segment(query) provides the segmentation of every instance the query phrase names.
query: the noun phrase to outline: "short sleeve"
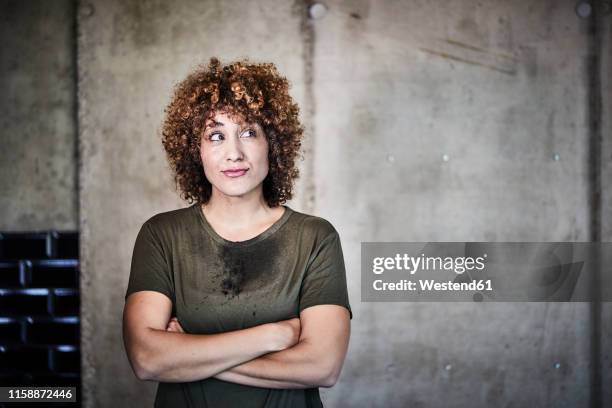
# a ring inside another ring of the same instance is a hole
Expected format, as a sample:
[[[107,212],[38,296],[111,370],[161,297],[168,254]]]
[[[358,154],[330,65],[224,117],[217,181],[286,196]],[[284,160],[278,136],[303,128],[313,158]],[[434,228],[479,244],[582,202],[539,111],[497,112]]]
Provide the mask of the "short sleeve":
[[[137,236],[134,247],[132,256],[129,280],[127,289],[125,299],[132,293],[145,290],[156,291],[165,295],[174,302],[174,286],[168,261],[162,244],[154,232],[149,220],[142,226]]]
[[[331,304],[343,306],[348,309],[352,320],[352,311],[349,303],[346,279],[346,274],[342,249],[338,233],[334,231],[321,242],[312,255],[309,261],[302,283],[300,294],[300,298],[299,311],[311,306],[322,304]]]

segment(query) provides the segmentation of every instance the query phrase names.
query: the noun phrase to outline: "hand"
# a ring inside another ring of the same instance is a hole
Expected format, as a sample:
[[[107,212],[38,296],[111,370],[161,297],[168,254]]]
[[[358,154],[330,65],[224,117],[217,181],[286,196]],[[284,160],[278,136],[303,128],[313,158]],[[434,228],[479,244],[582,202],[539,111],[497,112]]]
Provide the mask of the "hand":
[[[293,318],[291,319],[285,320],[274,323],[272,323],[276,329],[274,347],[275,351],[279,351],[293,346],[298,343],[301,331],[301,324],[299,318]]]
[[[172,317],[174,318],[171,318],[168,324],[166,331],[184,333],[184,331],[182,327],[179,323],[177,317]]]

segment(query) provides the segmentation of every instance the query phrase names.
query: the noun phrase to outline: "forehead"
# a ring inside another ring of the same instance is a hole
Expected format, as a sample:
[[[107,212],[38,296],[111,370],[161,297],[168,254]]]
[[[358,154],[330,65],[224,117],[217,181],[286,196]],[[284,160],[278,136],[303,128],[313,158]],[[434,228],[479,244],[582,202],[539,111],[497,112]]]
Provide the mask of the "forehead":
[[[205,125],[206,128],[213,127],[221,127],[231,125],[241,125],[245,123],[244,117],[240,114],[226,111],[215,111],[213,117],[207,119]]]

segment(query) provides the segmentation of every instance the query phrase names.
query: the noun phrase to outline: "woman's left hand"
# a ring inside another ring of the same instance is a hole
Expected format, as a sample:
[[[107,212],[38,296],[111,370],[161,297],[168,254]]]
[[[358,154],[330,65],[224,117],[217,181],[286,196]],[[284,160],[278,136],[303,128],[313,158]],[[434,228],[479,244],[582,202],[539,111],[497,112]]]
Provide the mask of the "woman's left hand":
[[[184,333],[184,331],[182,327],[179,323],[177,317],[172,317],[174,318],[171,318],[168,324],[166,331]]]

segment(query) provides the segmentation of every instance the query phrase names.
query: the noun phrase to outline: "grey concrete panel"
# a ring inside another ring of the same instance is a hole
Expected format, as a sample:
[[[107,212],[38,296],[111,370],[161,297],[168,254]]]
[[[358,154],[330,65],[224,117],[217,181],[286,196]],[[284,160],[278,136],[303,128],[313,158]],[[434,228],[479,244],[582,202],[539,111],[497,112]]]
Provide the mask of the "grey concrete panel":
[[[312,211],[331,220],[341,234],[354,313],[351,343],[343,374],[335,387],[321,390],[325,406],[385,407],[542,406],[586,407],[589,397],[589,307],[585,304],[376,304],[359,302],[360,241],[488,240],[493,241],[584,241],[589,239],[588,151],[585,21],[576,18],[573,2],[480,2],[418,2],[330,1],[314,21],[304,20],[301,5],[279,1],[247,2],[117,2],[81,2],[79,8],[80,196],[81,204],[83,323],[83,374],[85,406],[151,405],[155,385],[135,380],[121,345],[120,318],[132,247],[138,227],[153,213],[184,206],[174,191],[159,139],[159,126],[174,83],[214,54],[224,60],[245,56],[274,61],[291,81],[309,133],[317,136],[306,144],[307,160],[293,207]]]
[[[602,18],[599,26],[602,31],[601,36],[601,82],[602,98],[601,121],[602,150],[601,154],[602,166],[602,189],[601,193],[602,207],[602,241],[612,241],[612,188],[612,138],[612,14],[609,13]],[[612,387],[608,386],[612,383],[612,303],[602,303],[601,328],[601,363],[602,381],[602,406],[612,406]],[[602,280],[606,283],[612,282],[612,271],[608,264],[604,266]]]
[[[304,106],[304,82],[302,18],[290,3],[282,1],[247,2],[237,1],[188,1],[178,2],[156,1],[81,1],[78,12],[80,156],[80,186],[82,258],[82,334],[84,407],[126,406],[152,406],[156,384],[137,380],[129,366],[122,343],[121,318],[132,250],[137,231],[144,221],[155,213],[186,206],[175,191],[160,140],[164,108],[169,103],[173,87],[200,63],[207,64],[210,57],[217,56],[224,62],[243,57],[274,62],[293,84],[292,93],[300,106]],[[297,209],[302,207],[298,193],[292,205]]]
[[[3,1],[0,5],[0,37],[4,40],[0,50],[0,111],[0,132],[2,144],[0,151],[0,230],[22,231],[55,229],[60,230],[74,230],[78,229],[76,143],[76,86],[74,44],[74,2],[63,0],[54,2],[40,1]]]
[[[532,406],[587,406],[589,399],[589,308],[587,304],[359,304],[360,241],[584,241],[589,239],[588,146],[585,55],[587,44],[584,21],[575,16],[574,3],[553,1],[419,2],[330,1],[326,15],[315,22],[315,168],[317,212],[331,220],[341,233],[355,313],[351,345],[342,377],[327,399],[332,406],[396,407]]]

